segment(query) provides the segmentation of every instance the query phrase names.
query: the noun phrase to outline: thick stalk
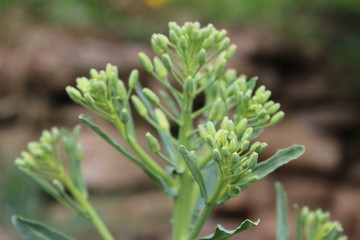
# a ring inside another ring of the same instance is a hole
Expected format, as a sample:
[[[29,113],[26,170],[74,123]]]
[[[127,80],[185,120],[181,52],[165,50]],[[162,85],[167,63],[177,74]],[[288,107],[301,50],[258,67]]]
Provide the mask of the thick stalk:
[[[187,240],[188,238],[195,204],[192,196],[194,192],[194,184],[191,173],[187,170],[185,170],[183,174],[179,176],[177,180],[179,189],[179,194],[174,199],[173,226],[173,240]],[[182,125],[180,126],[179,133],[179,142],[187,148],[191,147],[190,146],[190,142],[187,136],[192,129],[192,120],[191,116],[192,112],[192,98],[185,95],[184,101],[182,106],[181,121]],[[186,169],[186,165],[182,158],[179,163],[181,168]]]
[[[224,182],[221,175],[219,175],[218,180],[218,182],[211,196],[210,197],[209,201],[204,208],[195,225],[190,235],[189,240],[191,240],[196,239],[196,238],[199,234],[205,223],[212,211],[215,206],[217,201],[219,197],[219,195],[223,187]]]
[[[91,221],[97,230],[99,234],[102,238],[104,240],[115,240],[115,239],[107,228],[104,223],[99,216],[92,206],[88,201],[78,190],[73,183],[68,177],[64,171],[62,171],[61,176],[61,180],[65,185],[75,199],[88,215]]]

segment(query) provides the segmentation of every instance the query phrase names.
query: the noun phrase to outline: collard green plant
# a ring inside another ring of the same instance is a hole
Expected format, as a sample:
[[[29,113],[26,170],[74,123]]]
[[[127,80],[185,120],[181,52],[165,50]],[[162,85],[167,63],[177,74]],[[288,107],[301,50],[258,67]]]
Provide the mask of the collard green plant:
[[[151,43],[156,56],[152,59],[144,53],[139,53],[139,58],[146,71],[164,86],[158,93],[148,88],[143,88],[140,83],[138,70],[132,70],[126,85],[118,76],[117,67],[108,64],[104,71],[90,70],[90,77],[81,77],[76,80],[76,87],[68,86],[66,90],[71,99],[112,123],[128,145],[123,146],[105,132],[89,117],[82,114],[79,118],[91,129],[122,154],[139,167],[173,199],[172,240],[191,240],[196,239],[215,206],[223,204],[227,200],[240,194],[253,183],[267,175],[279,167],[299,157],[304,151],[303,146],[294,146],[280,150],[273,156],[262,162],[258,162],[259,155],[267,147],[267,143],[255,141],[264,128],[275,125],[281,121],[284,116],[279,104],[270,100],[271,92],[263,86],[256,87],[256,78],[247,79],[245,75],[238,75],[234,69],[226,69],[226,65],[235,54],[236,46],[230,43],[226,30],[217,31],[212,24],[202,28],[199,23],[185,23],[182,27],[171,21],[169,36],[158,34],[152,36]],[[31,177],[58,201],[92,222],[103,240],[113,240],[114,238],[89,202],[87,189],[80,170],[82,151],[77,141],[80,128],[76,127],[72,132],[55,128],[50,131],[45,131],[38,142],[30,143],[27,151],[22,153],[16,162],[19,168]],[[226,230],[220,224],[215,230],[214,234],[200,239],[227,239],[236,234],[257,225],[259,221],[246,220],[235,230]],[[157,131],[157,137],[148,132],[145,136],[137,136],[132,107]],[[30,221],[15,217],[17,225],[27,232],[46,228]],[[194,109],[194,100],[201,95],[204,99],[204,104],[198,109]],[[145,138],[148,146],[147,151],[139,145],[137,138]],[[169,165],[164,170],[152,156],[164,161]],[[172,128],[178,128],[178,134],[173,134]],[[43,239],[50,239],[44,235]]]

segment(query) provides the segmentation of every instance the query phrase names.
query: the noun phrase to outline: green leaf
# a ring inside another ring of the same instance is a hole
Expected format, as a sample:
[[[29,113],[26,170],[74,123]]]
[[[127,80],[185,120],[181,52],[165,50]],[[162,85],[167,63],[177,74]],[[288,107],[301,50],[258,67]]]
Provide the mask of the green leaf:
[[[282,149],[276,152],[273,156],[266,160],[260,163],[255,166],[252,172],[252,176],[256,176],[260,179],[263,178],[281,166],[288,163],[293,160],[296,159],[301,156],[304,152],[305,151],[303,146],[293,145],[295,146],[290,147],[286,149]],[[243,190],[249,187],[252,183],[249,183],[242,186],[241,185],[242,190]]]
[[[293,207],[295,208],[296,218],[296,238],[294,239],[299,240],[303,239],[302,234],[302,227],[303,229],[301,218],[301,212],[300,208],[296,205]]]
[[[256,83],[258,79],[258,77],[252,77],[247,83],[247,89],[254,90]]]
[[[277,215],[278,219],[277,228],[277,240],[287,240],[289,235],[288,220],[287,198],[285,191],[282,185],[278,182],[276,184],[275,182],[276,194],[276,199]]]
[[[200,169],[197,164],[196,161],[189,151],[182,145],[181,144],[178,148],[178,149],[195,180],[198,184],[199,185],[201,194],[204,199],[207,199],[207,193],[204,179]]]
[[[199,240],[226,240],[235,235],[241,232],[249,229],[259,224],[260,220],[255,221],[257,222],[253,222],[250,220],[245,220],[240,226],[233,230],[228,230],[221,226],[222,225],[217,225],[217,226],[214,233],[206,237],[198,239]]]
[[[12,223],[15,228],[22,238],[24,240],[74,240],[74,239],[54,230],[44,225],[34,221],[18,216],[12,216]]]
[[[126,150],[122,145],[118,143],[109,136],[103,131],[100,128],[100,127],[93,123],[91,119],[82,113],[79,117],[82,121],[98,134],[101,137],[112,146],[121,153],[123,154],[130,159],[130,160],[143,169],[146,174],[153,180],[161,186],[168,195],[173,196],[177,195],[177,191],[176,191],[172,188],[156,173],[141,161],[133,155]]]

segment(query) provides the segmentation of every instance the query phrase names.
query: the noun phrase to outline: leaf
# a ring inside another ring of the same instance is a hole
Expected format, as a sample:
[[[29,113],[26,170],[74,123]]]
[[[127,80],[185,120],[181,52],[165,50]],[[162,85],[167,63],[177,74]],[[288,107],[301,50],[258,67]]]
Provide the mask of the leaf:
[[[263,178],[281,166],[288,163],[293,160],[296,159],[301,156],[304,152],[305,151],[303,146],[293,145],[295,146],[290,147],[286,149],[282,149],[276,152],[273,156],[266,160],[260,163],[255,166],[252,172],[252,176],[257,176],[259,179]],[[249,187],[252,183],[249,183],[242,186],[241,187],[242,191]]]
[[[285,191],[282,185],[278,182],[276,184],[275,182],[276,193],[276,197],[277,215],[278,219],[277,228],[277,240],[287,240],[289,235],[288,220],[287,198]]]
[[[74,239],[54,230],[53,229],[46,226],[37,222],[18,216],[12,216],[12,223],[15,228],[22,238],[24,240],[74,240]]]
[[[169,196],[173,196],[177,195],[177,191],[172,188],[159,176],[151,169],[146,165],[125,149],[122,145],[118,143],[100,129],[100,127],[93,123],[91,119],[82,113],[79,117],[79,118],[92,129],[101,137],[112,146],[127,157],[133,162],[144,170],[145,173],[153,180],[160,185]]]
[[[201,194],[204,199],[207,199],[207,193],[204,179],[200,169],[197,164],[196,161],[189,151],[182,145],[181,144],[178,148],[178,149],[195,180],[198,184],[199,185]]]
[[[253,221],[246,219],[240,226],[233,230],[228,230],[221,226],[222,225],[217,225],[217,226],[214,233],[206,237],[198,239],[199,240],[226,240],[235,235],[241,232],[249,229],[259,224],[260,220],[255,221],[257,222],[251,222]]]

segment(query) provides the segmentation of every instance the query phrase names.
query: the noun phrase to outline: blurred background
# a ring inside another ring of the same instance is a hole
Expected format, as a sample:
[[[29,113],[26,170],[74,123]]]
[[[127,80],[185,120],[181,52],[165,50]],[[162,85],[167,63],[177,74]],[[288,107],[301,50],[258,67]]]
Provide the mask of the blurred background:
[[[204,234],[210,233],[217,222],[228,228],[234,227],[246,218],[261,219],[261,225],[233,239],[275,239],[275,209],[273,181],[279,180],[283,182],[288,193],[292,221],[294,220],[292,204],[307,205],[313,210],[319,207],[331,212],[332,219],[340,220],[350,240],[360,239],[360,107],[360,64],[360,0],[304,0],[300,1],[282,0],[205,0],[145,0],[141,1],[121,0],[0,0],[0,240],[14,240],[18,238],[10,223],[10,215],[18,214],[42,221],[79,239],[98,239],[96,234],[85,221],[58,204],[13,166],[13,161],[26,146],[26,142],[38,139],[42,129],[55,125],[59,126],[72,127],[79,122],[76,116],[87,111],[71,102],[64,90],[65,86],[74,84],[76,77],[87,76],[90,68],[103,69],[108,62],[119,67],[120,77],[126,80],[132,68],[142,69],[136,55],[140,50],[152,55],[149,41],[152,33],[166,33],[168,21],[177,21],[180,25],[186,21],[199,21],[203,26],[211,22],[218,28],[226,28],[232,40],[238,47],[237,54],[231,64],[238,72],[260,77],[260,84],[265,84],[273,93],[273,99],[280,102],[287,115],[283,123],[265,130],[260,139],[269,143],[269,149],[261,156],[265,159],[278,149],[294,144],[306,145],[306,155],[255,184],[243,194],[218,208],[204,230]],[[84,127],[80,139],[84,146],[85,154],[83,170],[92,195],[91,199],[119,239],[168,239],[170,230],[171,202],[140,170],[124,159],[93,132]],[[141,69],[141,82],[150,88],[159,86]],[[149,128],[139,120],[137,126],[139,136],[143,136]],[[113,127],[103,121],[101,126],[111,132]]]

